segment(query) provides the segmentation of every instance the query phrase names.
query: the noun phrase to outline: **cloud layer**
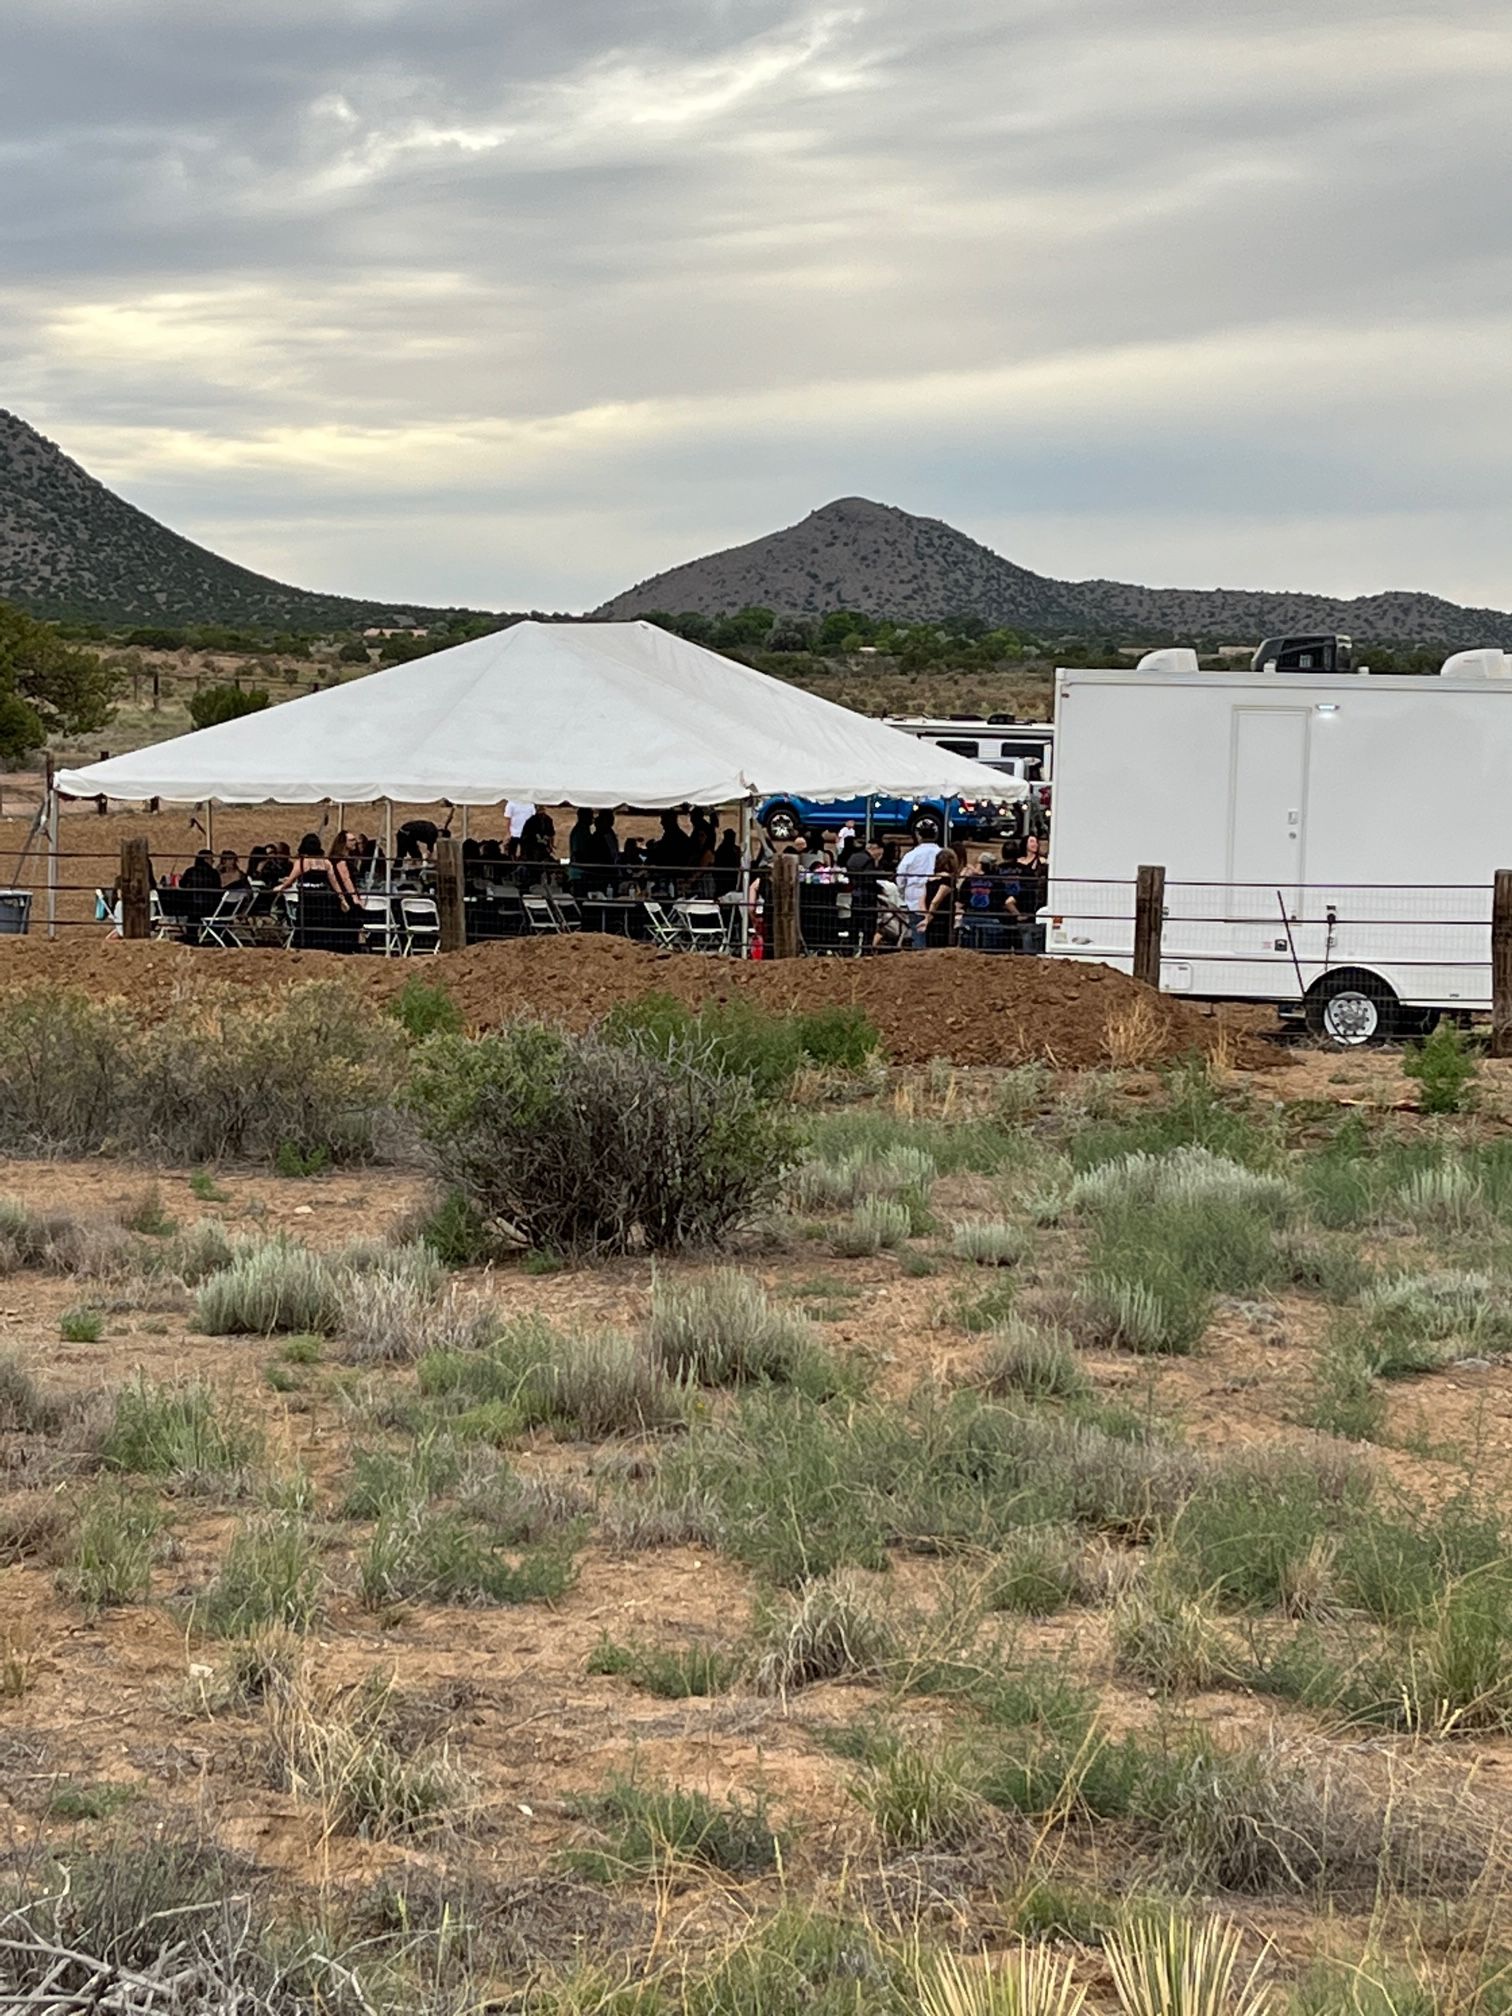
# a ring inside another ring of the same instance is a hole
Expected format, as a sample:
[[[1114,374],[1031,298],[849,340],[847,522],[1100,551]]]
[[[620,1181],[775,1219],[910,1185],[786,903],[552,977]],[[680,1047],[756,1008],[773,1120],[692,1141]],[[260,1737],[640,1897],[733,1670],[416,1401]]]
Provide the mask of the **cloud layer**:
[[[9,403],[138,504],[242,562],[313,587],[496,606],[583,607],[662,567],[773,528],[837,494],[861,493],[943,517],[1041,571],[1187,585],[1429,589],[1469,601],[1512,604],[1505,443],[1512,429],[1512,257],[1503,120],[1512,46],[1500,0],[1386,8],[1377,0],[883,0],[296,0],[9,0],[0,33],[0,253],[7,279],[0,357]]]

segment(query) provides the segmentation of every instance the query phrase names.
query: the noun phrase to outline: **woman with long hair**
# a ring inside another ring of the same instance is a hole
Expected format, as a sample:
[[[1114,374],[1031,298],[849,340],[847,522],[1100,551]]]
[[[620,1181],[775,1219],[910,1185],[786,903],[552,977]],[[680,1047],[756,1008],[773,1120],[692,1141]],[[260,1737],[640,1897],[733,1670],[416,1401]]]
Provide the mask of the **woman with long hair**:
[[[941,848],[925,886],[923,916],[925,949],[942,949],[950,946],[954,939],[958,881],[963,864],[952,849]]]
[[[350,922],[356,899],[349,897],[317,833],[307,833],[301,840],[289,874],[279,886],[277,893],[297,892],[293,940],[295,948],[342,952],[356,950],[356,938]],[[349,874],[344,881],[350,886]]]

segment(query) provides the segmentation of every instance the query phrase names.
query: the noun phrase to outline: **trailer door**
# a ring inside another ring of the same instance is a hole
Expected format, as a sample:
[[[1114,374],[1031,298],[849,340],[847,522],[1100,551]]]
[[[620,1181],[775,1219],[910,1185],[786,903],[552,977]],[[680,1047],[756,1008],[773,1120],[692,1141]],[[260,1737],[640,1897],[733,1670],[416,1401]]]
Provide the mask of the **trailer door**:
[[[1310,710],[1240,707],[1233,709],[1228,876],[1230,883],[1260,885],[1251,891],[1234,891],[1245,915],[1275,914],[1274,900],[1266,892],[1280,890],[1289,914],[1294,914],[1305,877],[1305,813]],[[1259,899],[1261,910],[1251,912],[1250,898]]]

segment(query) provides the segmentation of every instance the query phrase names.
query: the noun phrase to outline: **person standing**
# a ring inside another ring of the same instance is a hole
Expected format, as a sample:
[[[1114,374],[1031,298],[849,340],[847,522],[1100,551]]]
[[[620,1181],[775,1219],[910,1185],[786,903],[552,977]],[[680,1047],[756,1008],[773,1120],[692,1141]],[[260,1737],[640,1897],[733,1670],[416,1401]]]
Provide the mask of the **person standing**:
[[[864,953],[875,948],[878,928],[878,890],[883,845],[874,839],[864,844],[856,844],[845,857],[843,867],[850,889],[850,914],[852,935],[858,952]]]
[[[945,949],[954,943],[958,879],[962,865],[950,848],[942,848],[937,851],[934,869],[926,884],[923,922],[925,946],[930,949]]]
[[[898,864],[897,883],[904,904],[909,914],[910,941],[915,949],[922,949],[925,943],[924,924],[927,886],[941,851],[938,841],[938,827],[932,819],[921,819],[916,827],[917,841]]]
[[[278,886],[280,895],[297,887],[298,895],[293,942],[296,948],[344,952],[355,950],[355,935],[348,926],[349,903],[341,890],[318,834],[310,833],[302,838],[288,877]]]

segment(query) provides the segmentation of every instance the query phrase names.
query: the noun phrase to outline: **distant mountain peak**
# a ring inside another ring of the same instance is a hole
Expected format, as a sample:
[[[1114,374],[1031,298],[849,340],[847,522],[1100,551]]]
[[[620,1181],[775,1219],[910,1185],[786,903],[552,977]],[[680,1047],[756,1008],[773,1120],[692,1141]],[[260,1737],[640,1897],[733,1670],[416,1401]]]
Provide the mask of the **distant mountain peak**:
[[[177,534],[116,495],[20,416],[0,409],[0,597],[42,616],[152,625],[213,624],[259,631],[308,630],[382,622],[394,606],[304,591],[254,573]],[[405,608],[423,619],[439,613]]]
[[[595,615],[622,618],[655,612],[721,615],[756,605],[786,616],[817,617],[841,608],[904,622],[941,622],[967,615],[1037,637],[1097,635],[1128,642],[1171,637],[1236,642],[1284,632],[1340,630],[1364,641],[1512,647],[1512,615],[1497,610],[1467,609],[1435,596],[1402,591],[1349,599],[1297,592],[1154,589],[1109,580],[1061,581],[1018,566],[945,522],[854,495],[821,506],[795,525],[660,573],[604,603]]]

